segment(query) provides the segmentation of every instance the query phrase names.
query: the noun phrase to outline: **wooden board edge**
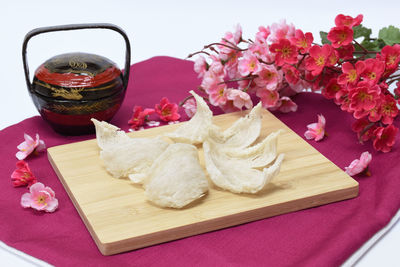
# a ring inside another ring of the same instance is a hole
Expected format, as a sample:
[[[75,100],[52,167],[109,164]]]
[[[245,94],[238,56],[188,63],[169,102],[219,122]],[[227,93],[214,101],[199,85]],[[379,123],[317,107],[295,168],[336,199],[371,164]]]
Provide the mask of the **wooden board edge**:
[[[57,176],[61,182],[64,188],[78,213],[81,219],[88,230],[89,231],[92,238],[95,242],[99,249],[102,244],[99,239],[96,233],[87,220],[80,206],[72,193],[69,188],[65,180],[54,161],[51,155],[51,151],[53,150],[47,150],[48,154],[48,159],[55,172]]]
[[[358,181],[354,185],[350,187],[308,197],[302,199],[301,206],[298,202],[299,199],[277,204],[272,206],[264,207],[226,216],[200,222],[153,233],[128,239],[108,243],[96,242],[101,253],[106,256],[138,249],[179,239],[209,232],[243,224],[292,212],[320,206],[334,202],[341,201],[357,197],[359,192]]]

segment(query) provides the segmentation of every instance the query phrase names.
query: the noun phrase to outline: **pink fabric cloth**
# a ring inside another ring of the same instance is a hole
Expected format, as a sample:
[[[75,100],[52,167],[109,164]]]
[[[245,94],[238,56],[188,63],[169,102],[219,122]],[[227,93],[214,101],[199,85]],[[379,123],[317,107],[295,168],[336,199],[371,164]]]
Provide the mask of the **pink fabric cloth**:
[[[302,93],[293,98],[299,106],[297,113],[275,114],[302,137],[308,124],[317,120],[317,114],[323,114],[327,121],[326,131],[330,135],[321,142],[309,141],[318,150],[342,169],[365,150],[371,152],[373,157],[370,167],[372,177],[356,177],[360,185],[360,194],[357,198],[278,216],[229,228],[112,256],[102,256],[49,163],[45,153],[26,159],[38,180],[54,189],[59,200],[59,208],[55,213],[45,214],[22,208],[19,203],[22,194],[27,192],[27,188],[12,188],[10,177],[16,162],[16,146],[23,141],[24,132],[33,135],[38,132],[48,147],[93,138],[94,135],[79,137],[64,137],[56,133],[38,116],[27,119],[0,132],[1,147],[0,182],[2,190],[0,197],[0,240],[19,250],[57,266],[111,266],[115,265],[158,266],[338,266],[374,234],[388,223],[400,207],[400,176],[395,164],[400,158],[399,151],[400,139],[391,153],[375,153],[370,144],[360,145],[350,128],[353,118],[320,95],[311,93]],[[193,62],[166,57],[156,57],[132,66],[130,84],[123,106],[111,122],[127,130],[134,104],[152,108],[163,96],[167,96],[171,102],[178,102],[188,95],[188,91],[197,87],[199,82],[193,70]]]

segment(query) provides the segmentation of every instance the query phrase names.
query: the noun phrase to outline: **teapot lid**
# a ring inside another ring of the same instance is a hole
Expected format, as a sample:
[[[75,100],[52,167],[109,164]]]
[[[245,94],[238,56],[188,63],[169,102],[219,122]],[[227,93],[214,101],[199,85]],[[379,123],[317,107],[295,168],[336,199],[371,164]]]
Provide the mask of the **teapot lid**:
[[[115,63],[108,59],[98,55],[79,52],[74,53],[68,53],[55,56],[49,59],[45,62],[36,70],[33,85],[36,92],[45,96],[54,98],[75,100],[88,99],[95,99],[111,95],[122,88],[122,73]]]

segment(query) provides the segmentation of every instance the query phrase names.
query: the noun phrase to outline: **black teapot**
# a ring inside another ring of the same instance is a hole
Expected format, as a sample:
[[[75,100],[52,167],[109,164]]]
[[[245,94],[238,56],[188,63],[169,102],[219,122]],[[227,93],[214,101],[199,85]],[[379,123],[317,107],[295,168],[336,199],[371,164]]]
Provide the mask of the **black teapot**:
[[[103,23],[101,24],[75,24],[38,28],[31,31],[25,36],[22,51],[24,70],[28,90],[33,101],[42,118],[49,123],[56,132],[66,135],[79,135],[93,133],[94,127],[90,119],[94,118],[98,120],[110,121],[122,104],[125,94],[129,79],[131,50],[129,39],[123,30],[116,25]],[[125,65],[124,74],[114,62],[102,56],[86,53],[68,53],[52,57],[37,68],[32,83],[30,81],[26,53],[28,41],[34,36],[39,34],[58,31],[80,30],[83,29],[107,29],[115,31],[122,35],[126,43]]]

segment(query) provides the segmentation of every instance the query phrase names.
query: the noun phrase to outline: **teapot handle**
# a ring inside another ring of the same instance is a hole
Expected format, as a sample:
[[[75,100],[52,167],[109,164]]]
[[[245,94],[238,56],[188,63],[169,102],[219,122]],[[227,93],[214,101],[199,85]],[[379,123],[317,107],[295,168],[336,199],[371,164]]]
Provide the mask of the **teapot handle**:
[[[44,27],[34,29],[27,33],[24,39],[22,49],[22,54],[23,64],[27,86],[30,92],[33,93],[32,85],[30,81],[28,63],[26,57],[27,44],[31,38],[37,35],[44,33],[59,31],[79,30],[84,29],[107,29],[115,31],[122,35],[125,41],[126,46],[125,61],[125,65],[123,77],[124,90],[126,90],[128,84],[129,78],[130,69],[131,49],[129,40],[125,32],[119,27],[113,24],[105,23],[91,23],[87,24],[73,24]]]

